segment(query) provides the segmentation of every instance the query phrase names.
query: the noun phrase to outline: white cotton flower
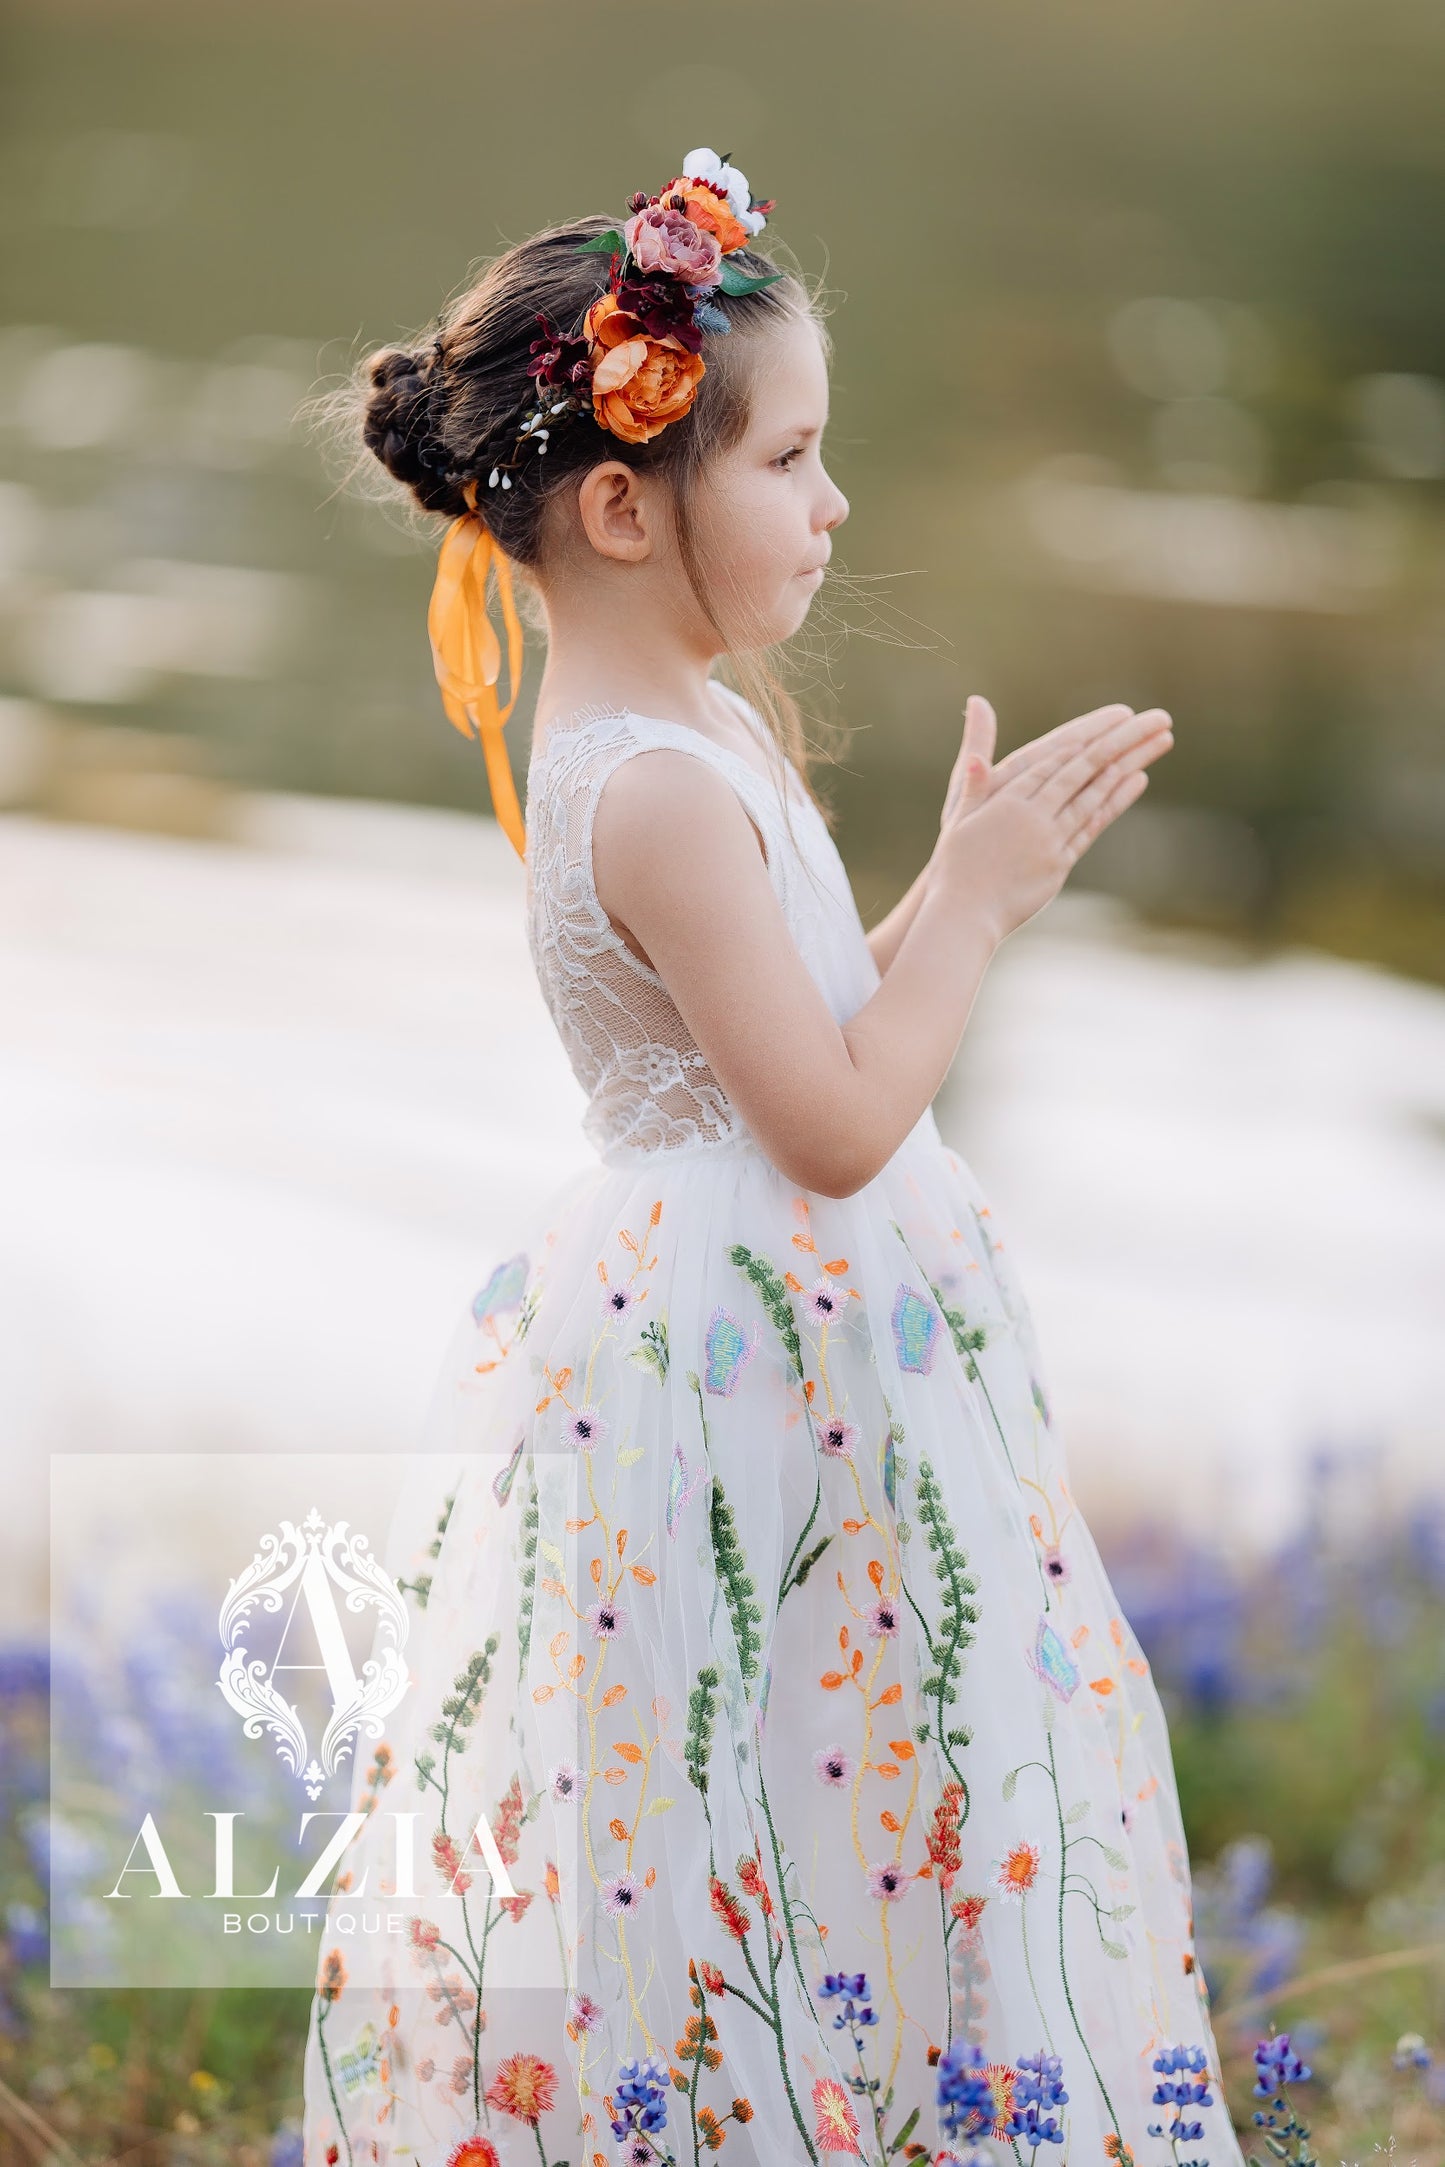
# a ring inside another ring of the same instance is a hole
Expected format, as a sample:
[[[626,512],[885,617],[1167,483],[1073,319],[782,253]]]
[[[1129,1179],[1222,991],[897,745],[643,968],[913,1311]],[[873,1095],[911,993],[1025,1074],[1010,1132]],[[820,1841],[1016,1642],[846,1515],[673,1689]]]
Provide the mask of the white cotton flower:
[[[750,235],[756,234],[766,223],[764,215],[750,210],[751,192],[747,177],[737,167],[724,163],[712,149],[702,148],[690,152],[683,163],[684,178],[710,181],[722,186],[726,192],[730,211]]]

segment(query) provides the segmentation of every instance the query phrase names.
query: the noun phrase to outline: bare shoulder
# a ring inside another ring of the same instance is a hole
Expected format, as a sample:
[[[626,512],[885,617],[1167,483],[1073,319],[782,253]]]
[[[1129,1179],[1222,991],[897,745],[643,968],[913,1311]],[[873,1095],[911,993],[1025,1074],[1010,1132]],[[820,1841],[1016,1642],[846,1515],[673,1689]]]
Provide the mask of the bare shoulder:
[[[735,789],[707,758],[670,746],[644,746],[614,768],[599,793],[593,827],[593,873],[600,890],[604,878],[631,866],[655,880],[660,872],[714,869],[725,872],[736,868],[740,855],[766,863],[766,848],[763,837]]]

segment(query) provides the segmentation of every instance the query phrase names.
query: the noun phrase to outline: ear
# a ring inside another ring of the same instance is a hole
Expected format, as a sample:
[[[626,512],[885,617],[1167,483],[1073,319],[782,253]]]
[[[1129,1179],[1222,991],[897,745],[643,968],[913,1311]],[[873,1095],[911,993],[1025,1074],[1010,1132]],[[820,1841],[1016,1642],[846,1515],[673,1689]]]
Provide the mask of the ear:
[[[621,461],[612,460],[593,467],[582,477],[577,500],[583,528],[593,549],[603,557],[622,563],[642,563],[654,553],[657,538],[653,531],[656,506],[642,476]]]

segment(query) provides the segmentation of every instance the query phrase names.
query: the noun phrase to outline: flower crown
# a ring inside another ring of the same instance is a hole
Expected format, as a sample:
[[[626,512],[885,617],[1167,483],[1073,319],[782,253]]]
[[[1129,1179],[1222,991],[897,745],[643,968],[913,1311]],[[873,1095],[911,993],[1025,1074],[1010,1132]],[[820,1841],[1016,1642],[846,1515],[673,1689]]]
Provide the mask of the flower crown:
[[[726,333],[731,325],[718,297],[748,295],[777,281],[781,272],[750,276],[729,260],[762,230],[774,202],[754,200],[745,176],[724,157],[704,147],[687,154],[682,173],[655,196],[637,192],[630,200],[628,222],[580,245],[582,250],[610,256],[609,289],[586,310],[581,337],[565,337],[545,313],[538,313],[542,336],[532,342],[528,374],[536,384],[536,404],[523,420],[512,456],[490,468],[488,487],[507,489],[530,448],[545,455],[554,423],[566,415],[589,412],[600,427],[629,443],[646,443],[690,410],[706,366],[700,354],[704,332]]]

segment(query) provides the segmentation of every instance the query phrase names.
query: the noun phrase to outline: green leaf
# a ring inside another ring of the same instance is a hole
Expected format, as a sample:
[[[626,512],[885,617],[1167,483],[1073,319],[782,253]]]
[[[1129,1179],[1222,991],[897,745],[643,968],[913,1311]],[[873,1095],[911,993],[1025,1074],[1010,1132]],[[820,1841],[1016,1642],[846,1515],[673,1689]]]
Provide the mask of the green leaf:
[[[1125,1947],[1118,1943],[1103,1938],[1101,1946],[1104,1952],[1109,1957],[1117,1959],[1125,1959],[1127,1955]]]
[[[672,1797],[662,1796],[653,1799],[647,1807],[647,1817],[655,1816],[667,1811],[676,1803]]]
[[[1076,1823],[1084,1818],[1089,1809],[1089,1801],[1085,1799],[1077,1802],[1069,1808],[1064,1817],[1067,1824]]]
[[[1109,1865],[1117,1871],[1127,1870],[1128,1862],[1124,1855],[1116,1848],[1106,1845],[1101,1845],[1102,1852]]]
[[[561,1550],[550,1541],[543,1539],[539,1546],[543,1556],[547,1561],[559,1570],[563,1568],[565,1562]]]
[[[915,2107],[907,2120],[889,2144],[888,2149],[890,2155],[902,2151],[912,2134],[920,2118],[921,2108]]]
[[[720,274],[720,286],[723,293],[731,297],[746,295],[760,290],[779,280],[783,274],[778,272],[752,277],[740,270],[724,257]]]
[[[625,242],[622,233],[616,229],[609,230],[590,241],[580,244],[578,252],[594,252],[611,254],[621,254],[625,248]]]
[[[617,1463],[620,1467],[627,1468],[637,1464],[644,1456],[645,1448],[639,1446],[620,1451],[617,1455]]]
[[[1003,1799],[1007,1802],[1014,1798],[1016,1790],[1018,1769],[1012,1769],[1006,1773],[1003,1780],[1002,1793]]]

